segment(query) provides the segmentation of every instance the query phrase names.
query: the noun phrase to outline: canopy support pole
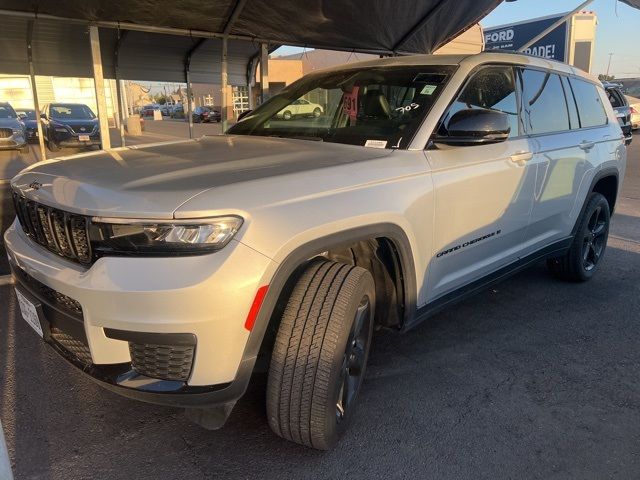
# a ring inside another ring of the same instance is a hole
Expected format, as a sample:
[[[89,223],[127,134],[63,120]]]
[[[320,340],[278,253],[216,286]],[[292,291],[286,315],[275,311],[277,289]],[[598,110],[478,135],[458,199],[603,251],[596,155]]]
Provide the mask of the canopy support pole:
[[[117,101],[117,107],[118,111],[117,114],[119,118],[119,127],[121,143],[121,147],[125,147],[125,124],[126,118],[123,111],[123,98],[121,88],[121,81],[119,73],[119,54],[121,46],[128,33],[127,31],[121,32],[118,28],[117,33],[117,40],[114,53],[114,63],[115,77]]]
[[[262,42],[261,47],[260,72],[261,94],[261,103],[264,103],[269,97],[269,80],[268,67],[269,51],[268,44]]]
[[[594,0],[586,0],[573,10],[562,17],[548,27],[540,33],[527,42],[522,46],[518,50],[518,52],[523,52],[534,44],[540,40],[560,25],[568,20],[572,16],[577,13],[593,1]]]
[[[35,74],[35,70],[33,62],[32,41],[33,37],[34,21],[32,20],[28,22],[27,49],[31,86],[35,112],[38,138],[40,151],[40,160],[46,160],[46,151],[44,141],[43,129],[42,127],[40,106],[39,104]]]
[[[99,33],[98,27],[91,25],[89,29],[90,45],[92,58],[95,89],[100,130],[101,145],[102,149],[107,150],[111,149],[105,90],[102,61],[101,57]]]
[[[207,39],[202,38],[188,51],[184,61],[184,69],[186,86],[187,106],[186,112],[189,129],[189,138],[193,139],[193,121],[192,104],[191,100],[192,96],[190,70],[190,66],[192,58],[195,52],[204,44]],[[184,104],[183,106],[183,112],[185,112]]]
[[[226,132],[228,121],[227,90],[228,88],[228,72],[227,70],[228,66],[227,62],[228,44],[227,36],[222,39],[222,49],[221,72],[221,119],[222,133]]]

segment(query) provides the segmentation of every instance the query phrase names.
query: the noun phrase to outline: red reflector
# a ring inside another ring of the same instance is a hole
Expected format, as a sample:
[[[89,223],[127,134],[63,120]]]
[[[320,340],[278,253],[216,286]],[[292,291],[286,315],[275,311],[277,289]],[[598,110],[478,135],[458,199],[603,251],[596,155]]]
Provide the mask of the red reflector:
[[[268,284],[259,288],[256,294],[245,322],[244,327],[250,332],[253,328],[256,320],[260,309],[268,289]]]

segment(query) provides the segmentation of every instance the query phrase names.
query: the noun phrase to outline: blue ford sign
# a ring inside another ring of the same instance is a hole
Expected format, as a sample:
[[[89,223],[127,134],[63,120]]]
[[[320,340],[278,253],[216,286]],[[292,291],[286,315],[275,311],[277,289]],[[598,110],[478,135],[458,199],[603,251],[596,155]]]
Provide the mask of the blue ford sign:
[[[484,29],[485,45],[486,50],[498,49],[507,50],[517,50],[552,24],[564,16],[564,13],[527,21]],[[564,22],[531,46],[524,52],[533,55],[567,62],[567,22]]]

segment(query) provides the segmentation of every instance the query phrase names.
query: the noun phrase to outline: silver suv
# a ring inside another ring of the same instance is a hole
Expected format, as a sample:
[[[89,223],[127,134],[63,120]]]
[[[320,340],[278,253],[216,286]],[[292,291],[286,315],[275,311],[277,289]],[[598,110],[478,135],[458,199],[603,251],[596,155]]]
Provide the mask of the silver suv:
[[[598,269],[605,251],[610,219],[625,171],[626,153],[622,131],[600,82],[567,64],[519,55],[493,52],[469,56],[420,56],[387,58],[314,73],[294,83],[220,136],[86,154],[33,165],[11,181],[18,218],[4,235],[23,317],[41,337],[73,364],[111,390],[132,398],[185,408],[188,416],[209,429],[222,426],[255,370],[268,370],[267,413],[271,428],[282,437],[318,449],[330,449],[353,414],[374,332],[381,327],[405,332],[448,305],[538,260],[545,260],[554,276],[573,281],[587,281]],[[322,114],[283,119],[280,113],[300,99],[322,106]]]

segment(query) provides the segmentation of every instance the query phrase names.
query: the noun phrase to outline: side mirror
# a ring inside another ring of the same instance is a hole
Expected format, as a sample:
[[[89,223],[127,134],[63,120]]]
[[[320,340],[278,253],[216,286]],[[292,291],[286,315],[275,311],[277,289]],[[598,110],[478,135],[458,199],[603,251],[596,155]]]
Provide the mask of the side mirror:
[[[252,112],[252,110],[246,110],[241,113],[240,113],[238,117],[238,121],[240,121],[241,120]]]
[[[435,136],[434,143],[459,146],[464,145],[473,145],[497,143],[504,141],[509,137],[510,129],[508,114],[494,110],[484,109],[466,109],[456,112],[450,119],[446,130],[449,135],[443,136]]]

